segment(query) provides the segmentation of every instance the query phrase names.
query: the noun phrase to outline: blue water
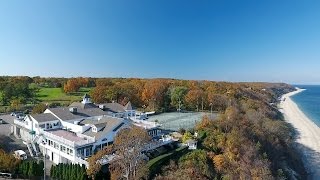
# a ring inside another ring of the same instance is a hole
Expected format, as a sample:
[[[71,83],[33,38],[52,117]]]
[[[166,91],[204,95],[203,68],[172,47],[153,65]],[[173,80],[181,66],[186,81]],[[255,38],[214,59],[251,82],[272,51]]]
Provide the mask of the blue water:
[[[292,99],[304,113],[304,114],[316,124],[320,127],[320,86],[318,85],[298,85],[297,87],[301,88],[306,89],[306,90],[293,96],[292,95]]]

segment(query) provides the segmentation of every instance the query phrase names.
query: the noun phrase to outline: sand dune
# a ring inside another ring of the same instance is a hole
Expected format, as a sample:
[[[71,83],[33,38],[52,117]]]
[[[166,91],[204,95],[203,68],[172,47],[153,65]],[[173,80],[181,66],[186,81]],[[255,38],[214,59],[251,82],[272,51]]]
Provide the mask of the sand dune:
[[[294,103],[290,97],[303,91],[303,89],[296,89],[298,90],[284,95],[283,97],[284,101],[281,101],[280,106],[280,110],[284,115],[286,121],[292,124],[293,127],[297,130],[298,134],[296,141],[298,145],[298,147],[301,151],[303,155],[304,164],[310,174],[310,179],[320,179],[320,128],[303,113],[299,108],[295,102]]]

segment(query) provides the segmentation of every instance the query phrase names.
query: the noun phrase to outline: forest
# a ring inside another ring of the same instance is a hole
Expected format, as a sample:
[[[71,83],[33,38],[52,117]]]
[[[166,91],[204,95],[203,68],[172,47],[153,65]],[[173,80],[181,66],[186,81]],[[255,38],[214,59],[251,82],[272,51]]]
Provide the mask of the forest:
[[[124,105],[130,100],[135,108],[150,111],[164,112],[167,111],[175,111],[178,109],[193,111],[210,111],[208,110],[223,112],[231,103],[237,99],[246,99],[244,98],[261,99],[270,103],[275,102],[282,89],[290,89],[291,87],[285,84],[255,83],[235,83],[223,82],[186,80],[168,79],[150,79],[128,78],[87,78],[83,77],[71,78],[50,78],[32,77],[18,76],[16,77],[4,76],[0,78],[0,105],[10,108],[11,110],[20,109],[24,106],[28,105],[32,107],[37,104],[41,103],[39,96],[39,91],[43,88],[61,88],[62,92],[69,96],[73,93],[78,92],[80,88],[89,88],[92,99],[95,103],[101,103],[114,101]],[[59,105],[69,105],[67,104],[56,104]],[[69,101],[69,104],[73,102]]]

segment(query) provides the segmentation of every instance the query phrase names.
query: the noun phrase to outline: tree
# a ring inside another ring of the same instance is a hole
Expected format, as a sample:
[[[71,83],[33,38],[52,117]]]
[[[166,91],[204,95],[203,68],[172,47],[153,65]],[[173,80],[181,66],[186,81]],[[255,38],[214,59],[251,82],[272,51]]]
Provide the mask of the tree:
[[[20,160],[15,158],[12,154],[7,154],[4,150],[0,149],[0,171],[7,172],[12,172],[17,168],[18,168],[19,165],[21,161]]]
[[[146,105],[148,105],[150,109],[154,110],[154,111],[164,103],[164,98],[165,92],[166,92],[168,87],[168,83],[164,80],[158,79],[151,79],[153,80],[149,80],[145,83],[144,88],[141,95],[142,99]]]
[[[205,150],[196,150],[189,153],[184,156],[179,160],[180,168],[183,168],[189,170],[186,172],[192,172],[192,175],[195,176],[195,179],[204,179],[202,178],[209,179],[213,179],[215,175],[215,173],[212,162],[211,164]]]
[[[32,112],[32,114],[39,114],[44,112],[47,108],[47,106],[45,104],[41,103],[37,104],[37,105],[33,107]]]
[[[71,78],[73,79],[69,79],[64,85],[64,89],[63,87],[65,93],[68,93],[80,91],[79,90],[81,86],[81,83],[75,78]]]
[[[22,103],[20,99],[14,99],[10,101],[10,107],[15,110],[21,110],[22,106]]]
[[[212,92],[208,92],[208,102],[210,105],[213,111],[214,110],[223,112],[228,106],[228,100],[226,96],[218,94],[216,94]]]
[[[95,103],[102,103],[107,102],[106,91],[107,91],[107,87],[103,86],[98,86],[94,88],[93,88],[90,93],[91,97]]]
[[[131,127],[120,130],[117,134],[115,138],[113,146],[110,146],[100,151],[95,155],[89,158],[89,167],[87,171],[88,175],[94,178],[99,171],[100,171],[101,167],[100,163],[97,161],[105,156],[111,154],[111,152],[115,152],[115,160],[111,162],[109,168],[111,175],[112,179],[117,179],[122,178],[129,179],[133,179],[139,175],[140,176],[142,175],[138,171],[143,168],[146,163],[144,159],[146,157],[141,153],[146,146],[146,144],[150,141],[150,137],[147,132],[143,129],[139,127],[135,126],[131,126]]]
[[[117,174],[118,178],[123,177],[127,179],[131,179],[135,178],[137,174],[139,169],[143,167],[146,163],[144,159],[144,155],[140,153],[144,150],[146,144],[150,141],[150,137],[147,132],[143,129],[139,127],[135,126],[130,126],[132,127],[120,130],[115,138],[114,145],[115,150],[118,157],[114,162],[110,164],[111,176],[114,174]]]
[[[184,144],[187,140],[192,139],[193,139],[193,135],[188,131],[184,133],[182,137],[182,141]]]
[[[183,104],[185,96],[186,95],[188,91],[187,87],[179,86],[175,87],[174,86],[171,90],[171,105],[178,109],[180,108],[181,111],[182,102]]]
[[[189,108],[190,107],[192,109],[196,108],[197,111],[199,111],[199,105],[203,103],[204,97],[204,93],[202,89],[198,88],[194,88],[189,91],[188,92],[185,97],[185,101]]]

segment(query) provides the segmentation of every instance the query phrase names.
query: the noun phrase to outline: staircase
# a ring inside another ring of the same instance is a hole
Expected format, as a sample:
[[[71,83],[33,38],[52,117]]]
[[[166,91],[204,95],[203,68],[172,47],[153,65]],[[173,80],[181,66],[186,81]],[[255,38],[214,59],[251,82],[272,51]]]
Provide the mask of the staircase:
[[[39,156],[40,151],[39,150],[37,147],[37,145],[33,142],[31,142],[31,144],[36,155],[37,156]]]
[[[34,151],[36,154],[36,156],[39,156],[40,152],[39,146],[38,145],[39,143],[38,142],[40,138],[37,134],[33,139],[31,143],[32,146]]]
[[[34,155],[33,151],[31,147],[31,143],[27,142],[27,144],[26,144],[28,149],[31,156],[32,157],[34,157]]]

